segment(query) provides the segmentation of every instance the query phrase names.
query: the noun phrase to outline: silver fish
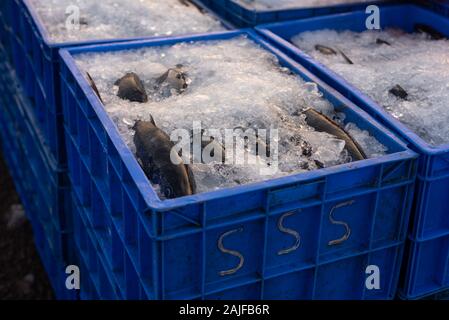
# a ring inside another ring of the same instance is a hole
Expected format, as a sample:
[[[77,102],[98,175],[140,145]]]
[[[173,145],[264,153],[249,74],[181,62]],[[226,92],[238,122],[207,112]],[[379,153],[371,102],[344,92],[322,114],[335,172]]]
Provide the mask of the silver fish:
[[[390,92],[388,93],[392,94],[397,97],[401,99],[406,100],[408,96],[408,94],[400,85],[396,85],[388,91]]]
[[[352,64],[350,65],[354,64],[353,62],[343,51],[339,50],[340,53],[348,64]]]
[[[160,91],[166,97],[171,96],[173,90],[179,94],[185,91],[188,87],[190,80],[187,76],[186,72],[183,69],[183,65],[178,65],[174,68],[170,68],[161,76],[156,80],[156,84],[155,89]]]
[[[202,7],[195,3],[189,0],[178,0],[180,3],[187,7],[193,6],[194,7],[203,14],[207,13],[206,12]]]
[[[322,45],[318,45],[320,44],[316,45],[315,46],[315,50],[316,50],[325,55],[337,55],[337,51],[329,47]]]
[[[306,115],[306,123],[317,131],[320,132],[324,132],[332,135],[340,139],[345,141],[345,147],[352,159],[357,161],[359,160],[368,159],[365,153],[359,144],[342,128],[338,124],[321,113],[311,108],[310,108],[302,112]]]
[[[328,55],[337,55],[339,52],[348,64],[353,64],[352,60],[341,50],[336,50],[332,48],[323,45],[317,44],[319,45],[315,45],[315,50],[319,51],[321,54]]]
[[[125,75],[113,84],[119,87],[119,90],[117,96],[124,100],[128,100],[132,102],[137,102],[144,103],[148,101],[148,97],[143,84],[137,74],[132,72]]]
[[[380,45],[384,44],[390,46],[392,46],[390,45],[392,44],[387,41],[380,38],[377,38],[376,40],[376,44]]]
[[[157,127],[153,119],[150,121],[136,121],[133,128],[135,132],[134,141],[137,152],[137,157],[147,177],[154,183],[160,184],[162,193],[168,198],[174,198],[196,194],[196,185],[194,176],[189,165],[184,164],[178,154],[173,151],[174,145],[169,136],[162,130]],[[179,164],[174,164],[171,157],[176,157]]]

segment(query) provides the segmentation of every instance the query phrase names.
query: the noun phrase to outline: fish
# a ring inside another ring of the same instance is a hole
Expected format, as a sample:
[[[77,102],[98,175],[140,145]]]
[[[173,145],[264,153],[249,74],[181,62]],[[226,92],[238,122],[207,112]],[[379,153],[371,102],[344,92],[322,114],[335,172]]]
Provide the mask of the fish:
[[[79,24],[82,25],[86,26],[89,25],[88,19],[84,17],[81,17],[79,20]]]
[[[343,51],[339,50],[338,51],[332,48],[322,45],[318,45],[315,45],[315,50],[316,50],[325,55],[337,55],[339,52],[348,64],[354,64],[352,61]]]
[[[389,93],[393,94],[395,96],[404,100],[406,100],[408,96],[408,94],[401,86],[397,84],[392,88],[389,91]]]
[[[377,38],[376,40],[376,44],[380,45],[384,44],[390,46],[392,46],[390,45],[392,44],[387,41],[380,38]]]
[[[132,102],[137,102],[144,103],[148,101],[148,96],[146,92],[145,88],[141,80],[136,73],[132,72],[126,74],[115,82],[114,85],[118,86],[119,88],[117,96],[124,100],[128,100]]]
[[[304,110],[303,113],[306,117],[306,123],[317,131],[320,132],[324,132],[334,136],[341,140],[345,141],[345,148],[348,152],[352,159],[356,161],[361,160],[368,159],[365,153],[359,144],[342,128],[338,124],[321,113],[311,108]]]
[[[352,64],[350,65],[354,64],[353,62],[343,51],[339,50],[340,53],[348,64]]]
[[[183,69],[183,65],[178,65],[174,68],[169,68],[163,75],[156,79],[156,85],[155,89],[168,89],[165,96],[172,96],[172,90],[175,90],[177,94],[184,92],[188,87],[190,80],[187,76],[186,72]]]
[[[101,102],[103,105],[104,103],[97,87],[93,79],[89,73],[87,71],[86,73],[89,84],[94,91]]]
[[[89,24],[88,19],[85,17],[79,17],[78,21],[75,20],[77,19],[73,19],[73,15],[70,13],[65,13],[66,21],[68,20],[66,19],[70,19],[76,26],[76,22],[81,26],[88,26]]]
[[[329,47],[322,45],[318,45],[320,44],[316,45],[315,46],[315,50],[316,50],[325,55],[337,55],[337,51]]]
[[[427,34],[432,40],[438,40],[447,39],[447,37],[440,32],[435,29],[434,28],[424,24],[415,24],[414,27],[415,32]]]
[[[136,155],[141,166],[148,178],[155,183],[160,184],[162,193],[168,199],[192,195],[196,193],[196,184],[194,175],[189,165],[183,163],[182,159],[174,150],[174,144],[166,133],[157,126],[153,118],[149,121],[136,120],[133,129],[135,132],[134,139],[134,143],[136,147]],[[174,164],[171,157],[177,159],[178,164]]]
[[[187,7],[193,6],[194,7],[200,12],[203,14],[207,13],[206,12],[206,10],[197,4],[189,0],[178,0],[181,4]]]

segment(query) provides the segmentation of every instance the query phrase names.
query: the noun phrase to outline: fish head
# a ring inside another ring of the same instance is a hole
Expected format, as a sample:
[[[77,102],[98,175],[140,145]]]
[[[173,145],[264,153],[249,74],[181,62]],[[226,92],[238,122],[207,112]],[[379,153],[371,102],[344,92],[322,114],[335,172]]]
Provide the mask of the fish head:
[[[145,90],[144,85],[140,78],[139,78],[137,74],[133,73],[128,73],[124,76],[113,84],[119,87],[118,95],[120,98],[134,102],[144,103],[148,101],[148,97]]]
[[[155,123],[154,119],[150,114],[150,118],[149,121],[139,120],[141,119],[136,120],[132,128],[134,131],[138,132],[144,129],[148,129],[157,128],[156,124]]]
[[[177,67],[176,69],[170,69],[168,73],[166,81],[170,86],[179,91],[185,91],[187,88],[189,84],[189,80],[186,73]]]

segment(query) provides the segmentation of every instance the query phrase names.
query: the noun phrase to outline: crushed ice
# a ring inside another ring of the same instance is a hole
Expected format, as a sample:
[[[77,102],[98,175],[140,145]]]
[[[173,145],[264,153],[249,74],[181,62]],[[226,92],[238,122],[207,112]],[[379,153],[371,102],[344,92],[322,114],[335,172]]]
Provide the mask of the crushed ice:
[[[88,53],[74,56],[80,69],[89,73],[95,81],[104,102],[106,110],[117,126],[126,144],[135,152],[132,125],[136,119],[147,120],[152,116],[159,128],[170,134],[174,129],[183,128],[191,131],[194,121],[200,121],[203,128],[214,129],[252,128],[279,129],[279,171],[271,175],[261,175],[257,165],[192,164],[192,168],[199,193],[278,177],[294,173],[317,169],[316,160],[327,167],[352,161],[344,148],[345,142],[325,133],[315,131],[305,124],[304,115],[300,114],[305,108],[312,107],[332,118],[342,119],[344,115],[336,114],[331,103],[323,98],[315,83],[308,83],[279,65],[276,57],[244,36],[229,40],[192,43],[181,43],[167,47],[150,47],[134,50],[106,53]],[[155,80],[169,69],[179,64],[183,65],[191,82],[185,92],[162,99],[153,89]],[[128,72],[136,72],[146,87],[149,99],[147,103],[130,102],[116,97],[118,89],[114,82]],[[388,150],[367,132],[359,129],[353,124],[347,124],[346,129],[361,146],[370,158],[385,155]],[[313,147],[312,155],[305,156],[302,149],[295,141],[294,137],[302,137]]]
[[[415,33],[409,34],[396,29],[391,29],[380,32],[370,31],[359,33],[348,31],[339,32],[332,30],[324,30],[302,33],[292,38],[292,42],[302,50],[328,67],[366,94],[426,141],[433,145],[441,145],[449,142],[449,112],[448,108],[449,92],[449,40],[431,40],[424,34]],[[354,65],[347,64],[342,55],[324,55],[314,49],[317,44],[324,45],[344,52],[353,61]],[[388,92],[397,85],[401,87],[409,94],[405,100]],[[377,39],[382,40],[378,44]]]
[[[104,0],[100,1],[86,0],[31,0],[31,4],[35,7],[43,22],[53,42],[59,43],[63,42],[121,38],[180,35],[196,33],[203,33],[224,30],[224,28],[218,20],[208,14],[204,14],[191,4],[187,7],[178,0]],[[74,8],[79,8],[79,29],[72,28]]]

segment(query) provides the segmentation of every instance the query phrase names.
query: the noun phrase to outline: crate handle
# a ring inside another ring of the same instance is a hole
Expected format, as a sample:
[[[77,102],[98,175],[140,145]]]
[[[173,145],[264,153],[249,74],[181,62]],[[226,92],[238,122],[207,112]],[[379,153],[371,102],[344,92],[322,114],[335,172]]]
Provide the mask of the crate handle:
[[[293,211],[290,211],[281,216],[278,222],[278,229],[282,232],[290,235],[296,238],[296,242],[295,243],[292,247],[278,251],[278,255],[285,255],[297,250],[299,248],[301,241],[300,234],[294,230],[292,229],[285,228],[283,225],[284,219],[295,214],[297,212]],[[299,213],[302,210],[298,210]]]
[[[240,228],[232,230],[226,232],[221,235],[218,241],[218,247],[221,252],[235,256],[239,258],[240,260],[239,264],[234,268],[229,270],[221,271],[219,272],[220,276],[224,276],[231,275],[235,273],[243,267],[244,263],[244,258],[242,254],[237,251],[233,250],[226,249],[223,244],[223,242],[224,238],[232,234],[239,232],[243,232],[243,227],[240,227]]]
[[[349,226],[346,222],[340,221],[336,221],[333,217],[333,215],[334,211],[340,208],[344,207],[349,206],[355,203],[355,200],[351,200],[340,204],[338,204],[332,208],[329,215],[329,219],[332,224],[338,225],[342,225],[346,228],[346,233],[340,239],[336,239],[331,241],[329,241],[328,245],[331,246],[337,245],[342,243],[349,239],[349,238],[351,234],[351,230]]]

